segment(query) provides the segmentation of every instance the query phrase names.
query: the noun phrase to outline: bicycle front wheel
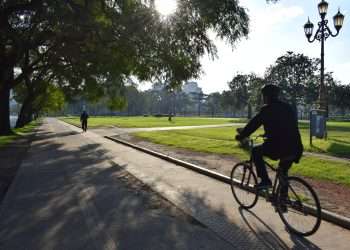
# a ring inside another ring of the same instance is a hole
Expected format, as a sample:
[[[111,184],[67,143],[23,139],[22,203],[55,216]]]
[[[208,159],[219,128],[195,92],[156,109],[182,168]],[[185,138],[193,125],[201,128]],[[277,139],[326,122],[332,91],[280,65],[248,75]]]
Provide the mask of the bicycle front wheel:
[[[293,233],[303,236],[309,236],[315,233],[318,229],[320,225],[321,221],[321,208],[319,200],[315,192],[312,188],[307,182],[300,178],[296,177],[288,177],[286,185],[281,185],[281,182],[278,188],[278,195],[277,210],[282,220],[288,229]]]
[[[231,189],[234,197],[241,207],[248,209],[253,207],[256,203],[258,199],[258,194],[256,189],[257,179],[251,167],[246,163],[241,162],[235,165],[231,172]]]

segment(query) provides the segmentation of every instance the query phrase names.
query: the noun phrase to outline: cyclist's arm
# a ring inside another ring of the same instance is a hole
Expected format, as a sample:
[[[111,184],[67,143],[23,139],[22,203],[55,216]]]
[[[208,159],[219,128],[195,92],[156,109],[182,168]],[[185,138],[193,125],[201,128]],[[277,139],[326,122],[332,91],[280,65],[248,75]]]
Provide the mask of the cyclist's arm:
[[[240,132],[239,137],[240,138],[242,139],[248,137],[258,129],[262,124],[262,114],[260,111],[255,117],[250,120],[248,124],[244,127],[242,131]]]

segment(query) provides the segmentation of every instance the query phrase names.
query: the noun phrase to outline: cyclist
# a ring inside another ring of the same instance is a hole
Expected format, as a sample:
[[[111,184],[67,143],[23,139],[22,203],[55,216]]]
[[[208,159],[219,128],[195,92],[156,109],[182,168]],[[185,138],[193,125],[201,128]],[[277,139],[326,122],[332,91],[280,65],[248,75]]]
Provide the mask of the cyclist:
[[[237,129],[236,139],[240,141],[247,137],[248,137],[262,125],[264,126],[265,134],[264,133],[265,140],[263,144],[254,147],[252,153],[258,176],[261,180],[257,185],[257,189],[263,189],[270,188],[272,184],[269,178],[263,158],[264,155],[274,160],[280,160],[279,166],[280,168],[281,177],[284,178],[288,176],[288,170],[294,162],[298,163],[303,153],[303,147],[298,127],[297,115],[296,114],[291,106],[279,100],[279,87],[275,85],[269,84],[263,87],[261,91],[263,96],[264,104],[259,113],[253,118],[249,122],[244,128]],[[285,188],[281,192],[286,192]]]
[[[81,115],[80,118],[80,120],[82,124],[82,128],[85,133],[87,129],[87,122],[89,117],[88,113],[84,110]]]

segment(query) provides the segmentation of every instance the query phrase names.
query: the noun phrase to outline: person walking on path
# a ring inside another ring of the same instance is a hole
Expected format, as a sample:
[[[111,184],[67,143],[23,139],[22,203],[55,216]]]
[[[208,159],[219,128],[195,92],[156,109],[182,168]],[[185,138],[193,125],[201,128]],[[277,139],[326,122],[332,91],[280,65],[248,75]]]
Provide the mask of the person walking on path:
[[[82,126],[83,131],[86,132],[87,130],[87,122],[89,117],[88,113],[84,110],[81,115],[80,118],[80,119]]]

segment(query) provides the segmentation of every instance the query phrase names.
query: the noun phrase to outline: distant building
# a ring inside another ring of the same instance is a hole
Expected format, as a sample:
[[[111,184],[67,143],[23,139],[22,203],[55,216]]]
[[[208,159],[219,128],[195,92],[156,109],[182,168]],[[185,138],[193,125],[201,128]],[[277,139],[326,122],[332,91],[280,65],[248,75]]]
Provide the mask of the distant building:
[[[197,82],[191,81],[192,82],[188,82],[183,85],[182,90],[184,92],[187,94],[199,94],[203,93],[202,89],[199,87]]]

